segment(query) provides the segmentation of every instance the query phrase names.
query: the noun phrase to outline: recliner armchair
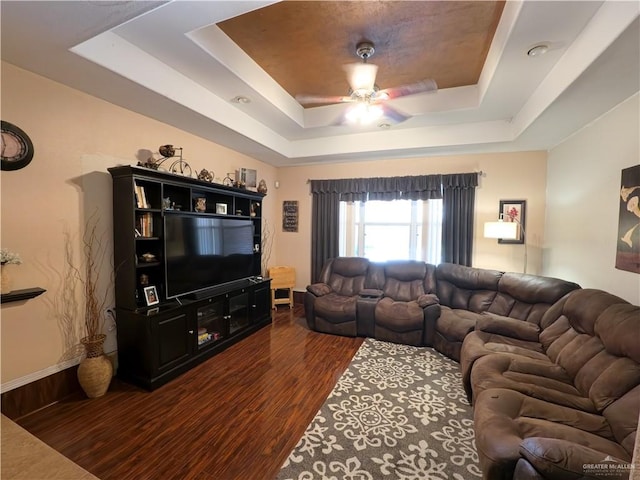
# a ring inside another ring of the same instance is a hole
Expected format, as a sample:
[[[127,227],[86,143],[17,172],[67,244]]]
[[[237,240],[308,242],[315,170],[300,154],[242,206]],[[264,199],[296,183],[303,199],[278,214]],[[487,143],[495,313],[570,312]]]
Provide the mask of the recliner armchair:
[[[339,257],[328,260],[323,267],[319,282],[308,286],[305,295],[305,314],[307,322],[310,328],[318,332],[357,337],[356,311],[358,295],[368,286],[366,281],[370,263],[366,258],[352,257]]]
[[[424,262],[412,261],[393,261],[377,267],[382,269],[382,275],[378,276],[385,279],[381,288],[383,296],[376,304],[374,313],[375,333],[375,339],[418,346],[433,344],[433,326],[440,313],[440,308],[437,296],[433,293],[435,289],[435,267]]]

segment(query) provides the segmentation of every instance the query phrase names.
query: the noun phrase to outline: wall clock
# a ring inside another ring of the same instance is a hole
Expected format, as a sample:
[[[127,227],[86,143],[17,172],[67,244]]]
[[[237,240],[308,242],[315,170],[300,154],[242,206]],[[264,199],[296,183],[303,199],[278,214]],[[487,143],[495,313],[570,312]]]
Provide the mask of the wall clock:
[[[33,143],[25,132],[16,126],[6,121],[1,121],[1,135],[0,148],[1,170],[17,170],[23,168],[30,163],[33,157],[34,151]]]

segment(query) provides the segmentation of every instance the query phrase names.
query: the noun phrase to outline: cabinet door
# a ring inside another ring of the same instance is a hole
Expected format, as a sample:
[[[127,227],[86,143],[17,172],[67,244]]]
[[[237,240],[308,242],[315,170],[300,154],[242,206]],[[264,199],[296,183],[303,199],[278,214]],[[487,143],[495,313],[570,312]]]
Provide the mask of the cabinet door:
[[[242,290],[228,294],[228,315],[230,336],[237,332],[246,328],[249,326],[250,313],[249,308],[249,295],[245,288]]]
[[[192,342],[194,332],[192,326],[190,330],[187,314],[180,314],[171,316],[158,320],[156,326],[156,342],[157,348],[156,365],[158,373],[164,371],[179,365],[190,358]]]
[[[256,286],[253,292],[252,309],[252,323],[257,324],[271,316],[271,305],[270,286],[269,282],[264,282],[263,284]]]
[[[198,307],[196,311],[197,321],[197,342],[198,350],[208,347],[228,336],[226,319],[225,314],[225,298],[222,296],[213,298],[207,300],[206,304]]]

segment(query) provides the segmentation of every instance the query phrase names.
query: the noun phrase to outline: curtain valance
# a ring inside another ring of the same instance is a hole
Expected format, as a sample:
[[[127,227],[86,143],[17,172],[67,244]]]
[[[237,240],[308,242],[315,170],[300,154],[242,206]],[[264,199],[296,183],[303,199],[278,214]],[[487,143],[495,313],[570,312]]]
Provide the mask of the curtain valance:
[[[327,180],[311,180],[311,194],[318,194],[334,193],[339,195],[340,201],[395,200],[401,199],[416,200],[442,199],[442,175],[436,175],[359,178]]]

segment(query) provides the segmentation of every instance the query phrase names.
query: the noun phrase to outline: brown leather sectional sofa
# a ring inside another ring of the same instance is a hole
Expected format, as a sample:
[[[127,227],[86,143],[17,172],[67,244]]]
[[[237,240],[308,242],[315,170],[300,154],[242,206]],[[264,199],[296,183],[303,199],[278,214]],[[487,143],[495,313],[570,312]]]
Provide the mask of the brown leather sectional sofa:
[[[528,479],[628,478],[640,410],[640,308],[602,290],[582,289],[576,284],[553,278],[473,268],[450,264],[433,265],[408,261],[377,264],[362,258],[335,258],[326,263],[319,283],[308,286],[305,298],[306,317],[310,328],[321,332],[354,336],[367,336],[393,342],[430,346],[460,362],[465,390],[473,403],[477,450],[485,479]]]

